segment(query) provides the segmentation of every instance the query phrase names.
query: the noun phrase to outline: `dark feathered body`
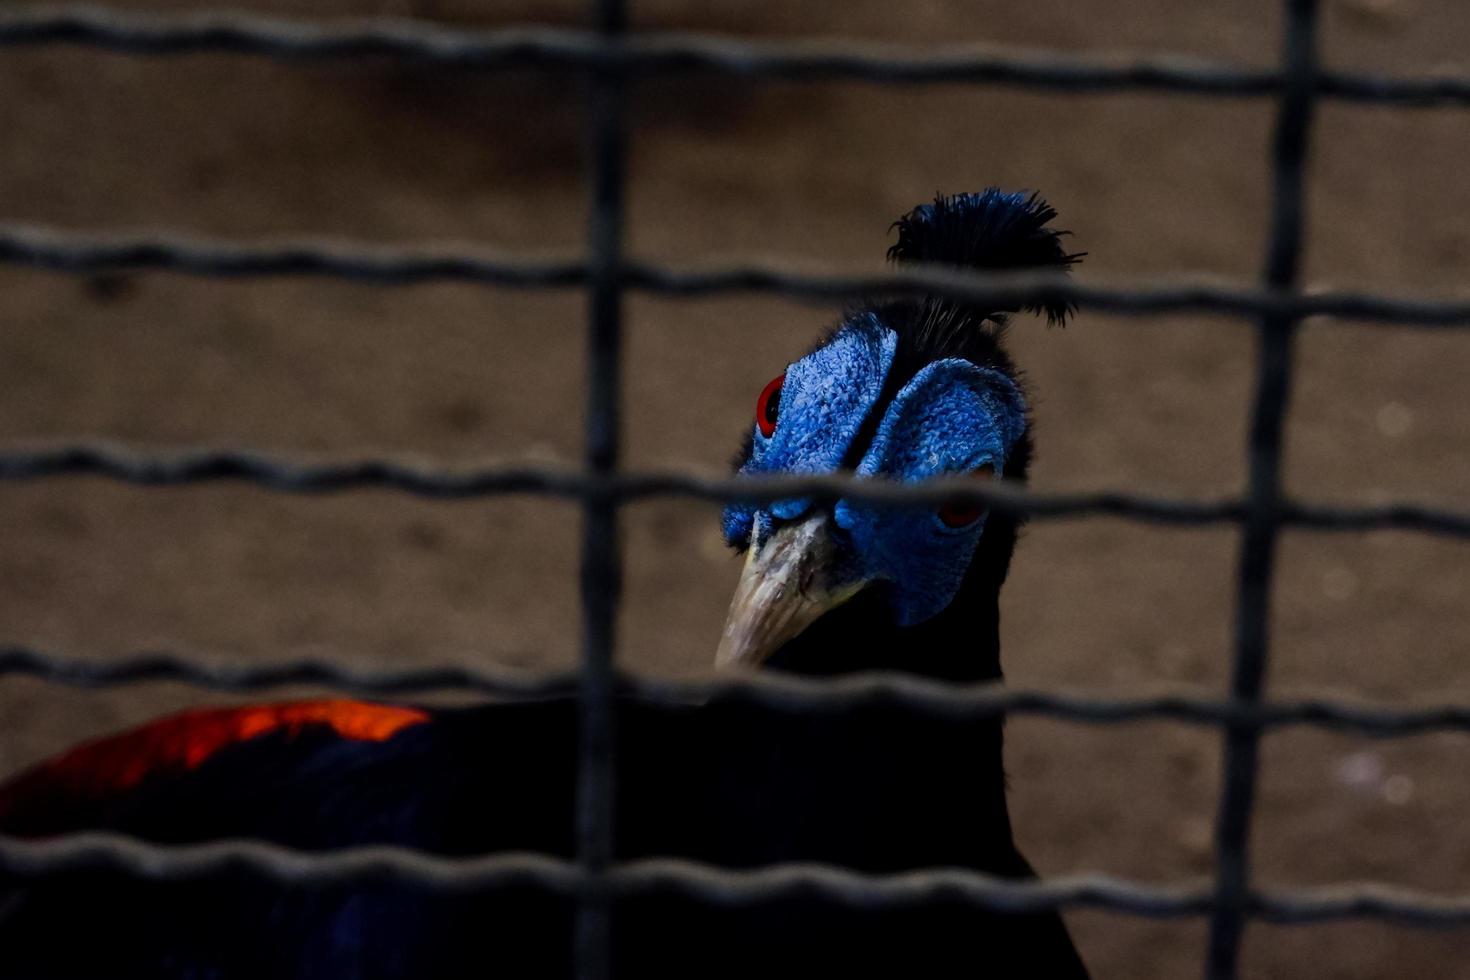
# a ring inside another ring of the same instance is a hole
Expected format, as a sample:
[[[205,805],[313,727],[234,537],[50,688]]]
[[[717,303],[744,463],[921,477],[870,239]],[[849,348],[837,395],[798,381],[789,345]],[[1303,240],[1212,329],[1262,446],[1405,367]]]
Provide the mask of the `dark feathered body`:
[[[520,850],[572,856],[576,730],[574,703],[557,700],[427,712],[398,708],[266,709],[267,721],[228,719],[223,740],[196,719],[178,725],[186,747],[163,748],[159,730],[106,746],[0,790],[0,832],[30,836],[108,828],[166,844],[245,836],[310,850],[390,843],[455,856]],[[1000,721],[954,722],[875,705],[843,716],[760,710],[734,700],[673,708],[624,699],[617,706],[616,857],[681,857],[735,869],[813,860],[873,873],[956,866],[1014,878],[1032,875],[1014,845],[1006,805]],[[572,909],[565,900],[524,888],[477,896],[441,896],[393,882],[353,889],[285,888],[243,876],[180,884],[148,884],[92,873],[39,882],[0,879],[0,977],[10,980],[139,976],[173,980],[569,977]],[[619,901],[614,910],[615,974],[620,977],[1085,977],[1059,916],[987,914],[949,901],[902,913],[847,909],[804,900],[710,909],[672,895]],[[902,627],[881,581],[827,612],[769,657],[773,669],[816,675],[888,669],[956,682],[1000,678],[998,598],[1019,531],[1016,517],[991,513],[954,593],[936,614]],[[851,469],[873,441],[881,410],[929,364],[960,358],[1019,394],[1021,381],[1001,342],[1006,311],[921,297],[871,302],[854,313],[892,333],[896,343],[879,394],[837,468]],[[1044,201],[991,191],[921,207],[900,222],[896,259],[993,268],[1069,265]],[[1003,476],[1024,481],[1033,445],[1025,424],[1004,454]],[[128,760],[153,754],[156,766],[135,771]],[[749,439],[736,464],[752,458]],[[1041,310],[1059,320],[1066,307]]]
[[[680,856],[737,868],[798,859],[838,863],[874,873],[955,864],[1012,876],[1030,873],[1011,843],[1002,786],[991,778],[955,778],[988,770],[999,752],[997,728],[919,719],[875,706],[843,719],[764,712],[735,703],[668,709],[627,700],[619,704],[618,856]],[[20,833],[108,828],[168,844],[245,836],[312,850],[369,844],[400,844],[452,855],[523,849],[567,856],[572,853],[575,705],[558,700],[443,711],[380,742],[351,741],[322,726],[254,738],[225,748],[188,774],[172,773],[111,797],[13,800],[3,828]],[[336,978],[569,977],[570,909],[564,902],[526,888],[491,896],[436,897],[398,885],[349,890],[284,888],[243,876],[201,883],[154,885],[95,874],[11,887],[0,915],[0,977]],[[923,969],[926,976],[1075,976],[1074,956],[1054,917],[994,918],[956,906],[902,913],[851,913],[790,902],[771,907],[701,909],[684,900],[648,898],[624,904],[616,918],[618,976],[797,976],[819,968],[871,976],[879,968]],[[1032,973],[1049,955],[1058,959],[1044,973]]]

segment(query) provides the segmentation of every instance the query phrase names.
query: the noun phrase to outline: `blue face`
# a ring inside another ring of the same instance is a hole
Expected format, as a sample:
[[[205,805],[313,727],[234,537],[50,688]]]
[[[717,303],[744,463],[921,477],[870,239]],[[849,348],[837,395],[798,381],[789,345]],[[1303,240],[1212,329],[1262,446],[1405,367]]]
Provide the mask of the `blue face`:
[[[871,442],[863,450],[855,474],[911,482],[944,475],[1002,471],[1009,452],[1024,433],[1026,410],[1023,395],[1010,377],[961,359],[943,359],[926,364],[886,405]],[[765,415],[767,425],[756,424],[751,455],[739,472],[747,474],[818,474],[836,472],[857,448],[852,445],[875,408],[896,352],[897,335],[869,314],[846,323],[827,344],[789,367],[779,393],[779,412]],[[887,583],[897,623],[907,626],[929,619],[950,604],[959,588],[984,529],[986,513],[880,508],[841,500],[831,512],[846,580]],[[758,550],[777,527],[796,520],[813,508],[810,500],[783,500],[764,508],[731,504],[724,513],[724,533],[731,546],[750,545]]]

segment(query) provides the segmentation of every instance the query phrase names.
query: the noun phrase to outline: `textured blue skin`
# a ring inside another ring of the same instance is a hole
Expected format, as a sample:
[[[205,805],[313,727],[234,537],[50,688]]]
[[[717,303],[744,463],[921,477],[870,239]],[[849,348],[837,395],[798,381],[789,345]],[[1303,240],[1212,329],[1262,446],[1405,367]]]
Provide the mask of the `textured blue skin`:
[[[837,470],[878,395],[894,356],[897,336],[871,316],[863,316],[843,325],[825,345],[786,368],[776,431],[768,439],[753,425],[752,454],[739,472],[749,474],[783,473],[807,475],[829,473]],[[723,525],[727,541],[734,545],[749,542],[753,525],[761,526],[760,543],[769,535],[772,516],[788,521],[810,508],[809,500],[780,501],[758,514],[755,507],[737,503],[725,509]]]
[[[856,470],[858,476],[880,476],[907,482],[972,472],[987,466],[1000,473],[1011,448],[1025,430],[1025,402],[1019,389],[1004,375],[957,358],[930,363],[909,381],[889,405],[873,443]],[[848,532],[864,578],[890,582],[897,622],[905,627],[927,620],[947,607],[957,592],[985,527],[985,516],[962,528],[949,528],[934,510],[878,508],[843,501],[838,502],[833,516],[838,527]]]
[[[894,396],[856,470],[857,476],[877,476],[908,482],[992,467],[997,474],[1025,428],[1026,408],[1021,390],[1005,375],[961,359],[945,359],[926,365]],[[751,458],[740,470],[747,474],[818,474],[838,471],[867,415],[873,410],[892,360],[897,337],[869,314],[841,328],[831,342],[789,367],[775,433],[767,440],[756,430]],[[842,575],[850,581],[886,582],[898,625],[914,625],[937,615],[954,599],[983,532],[986,516],[963,528],[948,528],[933,509],[879,508],[843,500],[834,507],[834,522],[841,533]],[[762,545],[776,525],[802,517],[812,506],[809,499],[779,501],[765,509],[733,504],[724,513],[724,533],[732,546],[749,542],[754,528],[756,546]]]

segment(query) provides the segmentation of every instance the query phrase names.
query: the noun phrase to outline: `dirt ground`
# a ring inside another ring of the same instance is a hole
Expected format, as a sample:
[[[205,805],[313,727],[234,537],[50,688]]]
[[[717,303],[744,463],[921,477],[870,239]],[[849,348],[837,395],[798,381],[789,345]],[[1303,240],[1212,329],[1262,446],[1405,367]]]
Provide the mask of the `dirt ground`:
[[[578,250],[585,227],[579,87],[551,74],[444,72],[384,62],[281,65],[218,55],[149,60],[70,50],[4,52],[0,65],[0,217],[91,229],[173,227],[214,236],[337,235],[384,241],[459,241],[540,252]],[[879,87],[672,75],[636,87],[630,197],[632,253],[672,263],[765,255],[863,270],[879,267],[891,219],[934,193],[1001,185],[1043,190],[1089,255],[1078,276],[1089,282],[1180,274],[1250,279],[1263,265],[1269,103],[1174,96],[1061,96],[990,87]],[[581,441],[583,298],[459,286],[384,289],[316,281],[200,281],[160,274],[82,279],[0,269],[0,443],[23,446],[96,435],[147,448],[232,444],[327,456],[401,452],[455,463],[501,457],[576,460]],[[98,659],[153,647],[234,660],[332,654],[371,664],[483,659],[518,665],[570,664],[576,648],[576,508],[535,498],[436,504],[379,492],[304,499],[233,486],[151,491],[76,479],[0,486],[0,640]],[[1065,331],[1024,324],[1013,335],[1037,401],[1038,489],[1135,488],[1175,495],[1239,493],[1253,342],[1246,325],[1196,316],[1123,320],[1084,311]],[[1236,535],[1097,520],[1033,524],[1004,595],[1004,662],[1014,683],[1102,692],[1166,689],[1221,692],[1228,673]],[[1295,729],[1269,737],[1253,841],[1257,877],[1275,885],[1372,879],[1448,893],[1470,893],[1468,740],[1444,735],[1386,742]],[[1407,702],[1470,698],[1466,546],[1418,535],[1290,533],[1281,556],[1271,675],[1273,693],[1322,691]],[[1289,444],[1288,488],[1306,499],[1470,505],[1470,415],[1464,399],[1470,336],[1314,321],[1303,332]],[[1218,735],[1169,723],[1101,728],[1016,719],[1007,746],[1014,818],[1023,848],[1043,872],[1103,871],[1159,882],[1207,875],[1220,764]],[[1313,285],[1456,294],[1470,270],[1470,126],[1463,110],[1395,111],[1333,105],[1320,111],[1311,177],[1308,277]],[[1062,49],[1186,53],[1261,65],[1275,58],[1279,25],[1275,2],[1001,0],[813,3],[645,1],[637,5],[638,26],[780,36],[827,34],[917,43],[983,41]],[[723,467],[761,386],[835,314],[764,297],[672,302],[638,296],[628,302],[626,455],[631,465]],[[660,501],[626,513],[628,585],[619,656],[635,669],[689,673],[707,668],[735,572],[710,505]],[[1251,978],[1470,978],[1470,932],[1423,932],[1352,923],[1291,929],[1252,926],[1245,960]],[[1402,73],[1465,70],[1470,6],[1455,0],[1327,0],[1328,62]],[[168,684],[89,694],[9,678],[0,682],[0,774],[84,737],[210,697]],[[1099,979],[1198,976],[1205,927],[1082,912],[1070,920]],[[262,0],[237,6],[310,17],[390,12],[468,23],[577,22],[581,4],[458,0]]]

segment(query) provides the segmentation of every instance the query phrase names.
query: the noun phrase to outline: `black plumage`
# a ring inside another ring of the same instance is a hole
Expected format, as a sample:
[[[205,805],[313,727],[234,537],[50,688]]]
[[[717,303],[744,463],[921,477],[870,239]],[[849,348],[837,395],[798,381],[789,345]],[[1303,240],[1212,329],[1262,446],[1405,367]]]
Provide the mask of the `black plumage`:
[[[874,706],[842,720],[767,712],[732,702],[679,709],[619,703],[618,856],[678,856],[743,868],[796,859],[838,863],[877,873],[955,864],[1015,877],[1031,873],[1011,843],[999,770],[999,728],[928,720]],[[478,976],[569,977],[571,905],[527,888],[481,897],[439,897],[397,884],[364,889],[289,890],[243,876],[201,883],[145,884],[109,875],[87,874],[47,882],[6,913],[0,928],[0,974],[8,978],[116,977],[439,978]],[[47,834],[103,826],[170,844],[249,835],[312,850],[376,843],[404,844],[451,855],[481,854],[488,848],[572,855],[575,703],[554,701],[442,711],[431,722],[367,747],[319,731],[296,737],[267,736],[231,747],[185,778],[167,778],[83,812],[45,815]],[[1066,934],[1055,916],[990,917],[953,902],[920,911],[856,912],[792,900],[765,907],[701,908],[682,898],[645,897],[619,906],[614,923],[617,976],[805,976],[832,971],[861,976],[1079,976]],[[34,831],[17,813],[6,830]]]

